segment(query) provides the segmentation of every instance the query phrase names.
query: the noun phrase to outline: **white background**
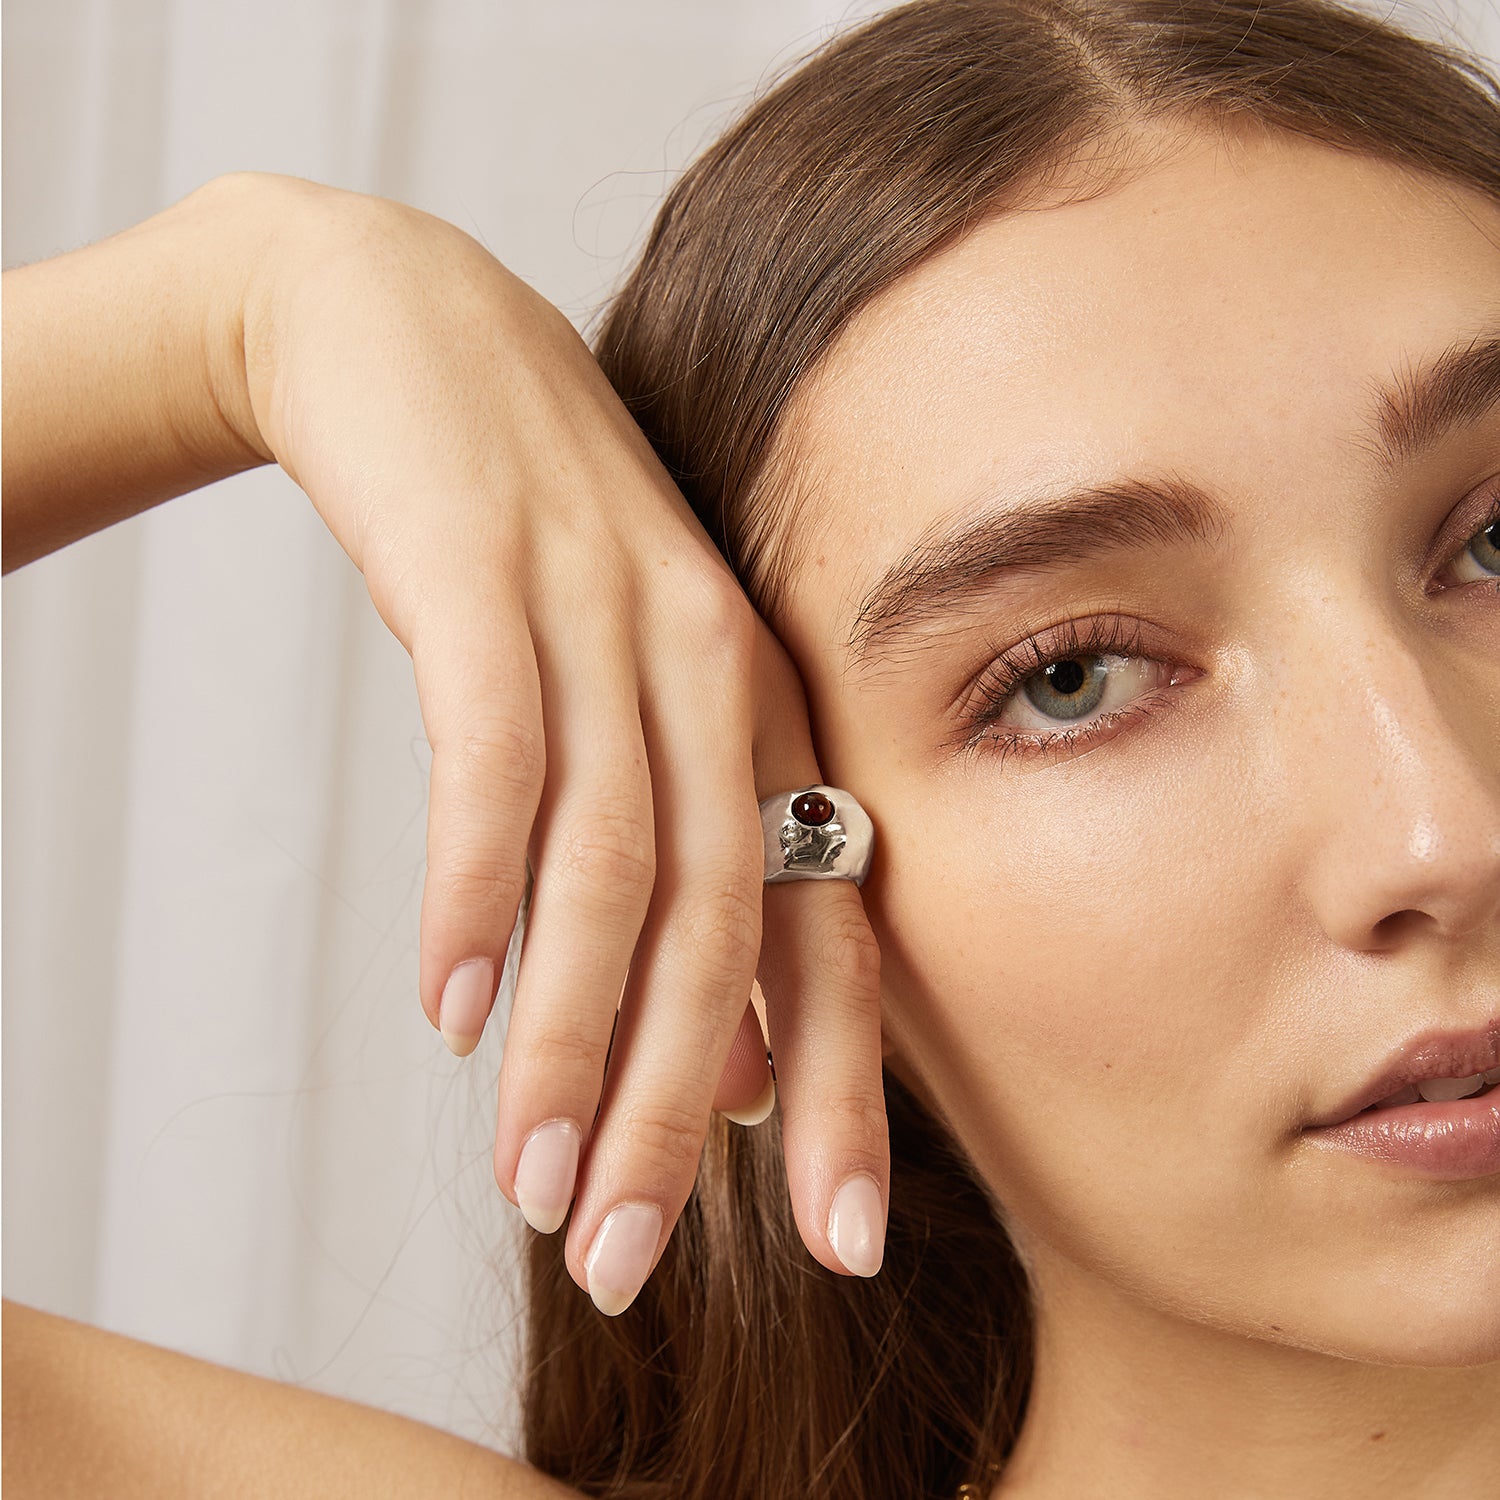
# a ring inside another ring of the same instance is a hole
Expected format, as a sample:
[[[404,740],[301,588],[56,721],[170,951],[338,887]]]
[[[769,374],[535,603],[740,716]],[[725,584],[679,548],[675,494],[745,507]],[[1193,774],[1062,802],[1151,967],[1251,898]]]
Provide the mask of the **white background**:
[[[290,479],[263,469],[179,499],[13,574],[3,585],[3,1279],[5,1296],[220,1362],[367,1401],[512,1450],[520,1215],[499,1196],[489,1171],[500,1027],[468,1061],[451,1058],[419,1010],[416,987],[428,758],[407,655],[379,621],[359,576]],[[669,180],[778,67],[879,3],[752,0],[7,0],[3,13],[3,259],[8,266],[64,251],[146,217],[214,175],[241,167],[281,171],[403,199],[462,225],[581,324],[609,292]],[[1436,0],[1397,17],[1500,57],[1500,12],[1492,0]]]

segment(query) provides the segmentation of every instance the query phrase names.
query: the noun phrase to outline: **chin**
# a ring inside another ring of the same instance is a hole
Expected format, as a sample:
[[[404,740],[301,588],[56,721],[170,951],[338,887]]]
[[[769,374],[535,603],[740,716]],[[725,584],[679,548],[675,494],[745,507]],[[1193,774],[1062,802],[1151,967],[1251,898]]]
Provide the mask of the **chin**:
[[[1366,1348],[1353,1351],[1331,1351],[1366,1363],[1391,1366],[1434,1368],[1461,1368],[1500,1364],[1500,1329],[1493,1326],[1480,1330],[1454,1322],[1451,1326],[1411,1331],[1410,1336],[1399,1340],[1380,1335]]]
[[[1450,1296],[1439,1299],[1435,1306],[1414,1309],[1410,1322],[1397,1330],[1388,1328],[1372,1330],[1374,1349],[1368,1358],[1377,1363],[1432,1367],[1464,1367],[1500,1363],[1500,1293],[1493,1286],[1470,1297]]]
[[[1274,1338],[1344,1358],[1381,1365],[1453,1368],[1500,1363],[1500,1255],[1494,1235],[1467,1257],[1453,1256],[1412,1263],[1383,1276],[1351,1277],[1330,1294],[1314,1326],[1312,1317],[1301,1326],[1289,1316]]]

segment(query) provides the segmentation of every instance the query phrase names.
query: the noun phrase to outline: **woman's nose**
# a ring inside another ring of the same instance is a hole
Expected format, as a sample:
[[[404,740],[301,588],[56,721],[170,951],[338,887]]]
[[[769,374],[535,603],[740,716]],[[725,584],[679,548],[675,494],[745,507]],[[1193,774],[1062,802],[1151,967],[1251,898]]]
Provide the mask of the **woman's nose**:
[[[1310,721],[1289,769],[1304,784],[1307,890],[1324,931],[1343,946],[1362,951],[1385,949],[1429,926],[1449,940],[1489,932],[1494,963],[1500,967],[1500,695],[1494,684],[1493,664],[1472,641],[1438,637],[1431,629],[1370,615],[1342,635],[1342,647],[1324,635],[1307,677]]]

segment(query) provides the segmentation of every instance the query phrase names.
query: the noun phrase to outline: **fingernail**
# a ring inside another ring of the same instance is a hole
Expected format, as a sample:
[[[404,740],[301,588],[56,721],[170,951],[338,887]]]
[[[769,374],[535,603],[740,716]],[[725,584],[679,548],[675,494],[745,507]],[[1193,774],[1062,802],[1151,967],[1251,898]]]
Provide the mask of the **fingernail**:
[[[834,1197],[828,1221],[828,1238],[837,1257],[847,1270],[858,1276],[873,1277],[879,1270],[883,1259],[884,1237],[884,1214],[878,1184],[867,1174],[859,1173],[846,1180]]]
[[[550,1234],[561,1226],[572,1198],[581,1143],[580,1129],[572,1120],[560,1119],[538,1126],[526,1139],[517,1164],[514,1187],[518,1203],[528,1223],[537,1231]]]
[[[743,1126],[750,1127],[763,1122],[770,1114],[775,1106],[776,1096],[775,1084],[773,1079],[768,1078],[765,1088],[755,1101],[740,1110],[726,1110],[720,1111],[725,1117]]]
[[[660,1206],[639,1203],[620,1205],[608,1215],[597,1234],[586,1261],[586,1273],[590,1295],[598,1310],[611,1317],[620,1314],[632,1303],[645,1281],[660,1237],[663,1215]]]
[[[477,958],[457,964],[445,985],[439,1008],[439,1027],[445,1044],[456,1056],[467,1056],[477,1047],[494,995],[494,965],[490,958]]]

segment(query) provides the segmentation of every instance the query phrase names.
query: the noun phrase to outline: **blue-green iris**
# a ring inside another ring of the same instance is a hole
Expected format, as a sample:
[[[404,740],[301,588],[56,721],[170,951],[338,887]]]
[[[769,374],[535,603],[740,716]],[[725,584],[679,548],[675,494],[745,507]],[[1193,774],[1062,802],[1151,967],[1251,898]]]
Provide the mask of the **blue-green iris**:
[[[1500,573],[1500,520],[1496,520],[1478,534],[1467,550],[1472,554],[1481,567],[1488,571]]]
[[[1023,690],[1026,697],[1039,712],[1054,718],[1081,718],[1095,710],[1106,691],[1110,659],[1102,654],[1070,658],[1054,663],[1028,678]]]

